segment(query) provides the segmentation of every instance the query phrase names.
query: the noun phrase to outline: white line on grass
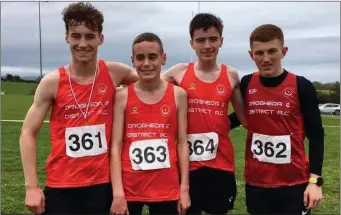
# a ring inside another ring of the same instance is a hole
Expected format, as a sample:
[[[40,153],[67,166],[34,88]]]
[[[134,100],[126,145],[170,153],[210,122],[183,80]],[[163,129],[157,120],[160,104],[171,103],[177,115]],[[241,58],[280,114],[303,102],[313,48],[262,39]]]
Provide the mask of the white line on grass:
[[[22,122],[25,120],[0,120],[3,122]],[[44,123],[49,123],[49,121],[44,121]]]

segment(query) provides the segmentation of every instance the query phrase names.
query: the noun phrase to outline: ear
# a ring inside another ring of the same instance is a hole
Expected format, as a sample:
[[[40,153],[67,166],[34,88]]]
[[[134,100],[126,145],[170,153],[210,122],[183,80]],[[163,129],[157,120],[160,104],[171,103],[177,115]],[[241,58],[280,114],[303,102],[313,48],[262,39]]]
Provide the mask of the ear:
[[[162,54],[161,58],[162,56],[162,60],[161,64],[164,66],[166,63],[166,61],[167,57],[165,52],[163,53]]]
[[[100,40],[100,44],[101,46],[104,42],[104,35],[102,33],[99,38]]]
[[[281,51],[282,51],[282,59],[285,57],[288,51],[288,47],[286,46],[284,46]]]
[[[131,59],[131,61],[134,68],[136,68],[134,64],[134,56],[132,54]]]
[[[194,44],[193,40],[190,40],[190,45],[192,48],[193,50],[194,48]]]
[[[69,37],[68,32],[65,32],[65,39],[66,43],[69,43]]]
[[[221,37],[220,40],[221,44],[220,45],[221,48],[224,42],[224,37]]]
[[[249,50],[248,52],[252,60],[255,60],[253,58],[253,54],[252,50]]]

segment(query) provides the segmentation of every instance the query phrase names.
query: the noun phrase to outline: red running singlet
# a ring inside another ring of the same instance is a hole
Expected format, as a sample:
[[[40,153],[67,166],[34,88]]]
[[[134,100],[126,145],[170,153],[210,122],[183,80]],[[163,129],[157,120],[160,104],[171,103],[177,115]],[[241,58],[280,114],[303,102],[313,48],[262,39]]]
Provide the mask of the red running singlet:
[[[181,87],[187,91],[188,97],[188,138],[190,157],[190,170],[194,170],[204,166],[227,171],[234,172],[235,170],[233,145],[228,135],[230,128],[230,123],[228,119],[228,105],[232,95],[231,85],[227,73],[227,65],[221,65],[221,69],[219,77],[212,83],[206,83],[202,81],[195,75],[194,68],[194,63],[190,63],[180,84]]]
[[[125,117],[124,134],[122,150],[122,180],[126,201],[133,201],[154,202],[179,200],[179,175],[176,143],[177,135],[177,111],[174,94],[174,84],[168,83],[167,88],[163,98],[158,102],[154,104],[147,104],[143,102],[138,98],[134,89],[134,85],[128,86],[128,97],[125,112]]]
[[[247,89],[245,101],[247,111],[245,114],[248,120],[248,130],[246,143],[245,162],[245,169],[244,178],[246,182],[251,185],[265,187],[271,187],[288,186],[305,183],[309,180],[308,160],[304,150],[304,140],[305,136],[303,120],[300,110],[296,81],[296,76],[289,72],[283,83],[276,87],[272,88],[268,88],[263,86],[260,81],[259,72],[253,74]]]
[[[59,68],[59,83],[55,101],[52,105],[50,124],[51,151],[47,159],[47,178],[46,185],[50,187],[60,188],[67,187],[81,187],[110,182],[109,154],[112,128],[113,106],[113,99],[115,95],[115,87],[113,83],[104,61],[99,60],[99,72],[95,80],[92,95],[87,114],[87,126],[82,113],[79,108],[85,113],[92,87],[92,83],[83,85],[71,80],[72,87],[74,94],[79,106],[77,104],[70,89],[69,76],[63,66]]]

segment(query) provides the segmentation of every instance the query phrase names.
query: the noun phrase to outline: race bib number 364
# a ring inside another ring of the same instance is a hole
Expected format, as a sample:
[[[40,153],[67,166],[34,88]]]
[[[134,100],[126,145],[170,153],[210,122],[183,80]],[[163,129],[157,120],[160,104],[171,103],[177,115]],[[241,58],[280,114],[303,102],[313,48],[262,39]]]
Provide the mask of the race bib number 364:
[[[217,151],[219,142],[218,134],[213,132],[208,132],[210,133],[191,134],[187,135],[187,140],[189,147],[189,160],[192,161],[205,161],[214,159],[216,156]]]
[[[129,155],[133,171],[134,170],[150,170],[166,168],[170,167],[169,153],[168,146],[168,139],[152,139],[150,140],[146,140],[136,141],[131,144],[129,151]]]
[[[70,157],[75,158],[89,156],[94,156],[106,153],[107,151],[107,144],[105,132],[105,123],[100,125],[86,126],[66,128],[65,135],[66,150],[66,154]]]
[[[261,163],[262,162],[277,164],[287,164],[291,162],[291,144],[290,135],[272,136],[255,133],[254,132],[252,139],[251,148],[254,158],[258,159]]]

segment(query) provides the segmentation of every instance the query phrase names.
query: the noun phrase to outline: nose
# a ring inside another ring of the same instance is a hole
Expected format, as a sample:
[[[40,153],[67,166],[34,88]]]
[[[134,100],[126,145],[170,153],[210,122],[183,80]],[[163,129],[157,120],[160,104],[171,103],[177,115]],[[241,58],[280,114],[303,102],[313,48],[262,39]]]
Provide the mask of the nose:
[[[270,61],[270,57],[266,52],[263,57],[263,62],[269,62]]]
[[[147,67],[147,69],[150,65],[150,63],[148,59],[148,58],[146,58],[143,63],[143,67]]]
[[[79,45],[79,46],[84,48],[88,46],[87,45],[85,38],[81,38]]]
[[[210,48],[210,41],[209,40],[205,40],[204,47],[205,48]]]

